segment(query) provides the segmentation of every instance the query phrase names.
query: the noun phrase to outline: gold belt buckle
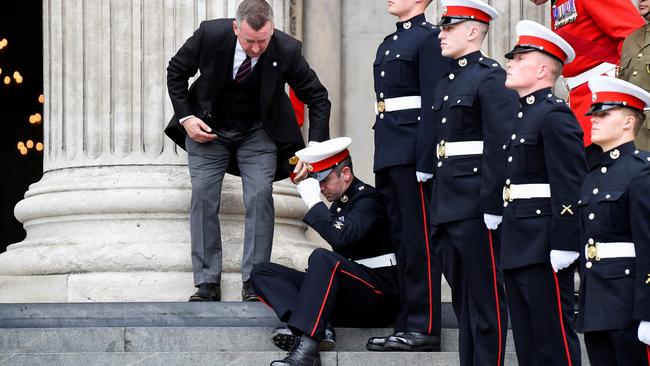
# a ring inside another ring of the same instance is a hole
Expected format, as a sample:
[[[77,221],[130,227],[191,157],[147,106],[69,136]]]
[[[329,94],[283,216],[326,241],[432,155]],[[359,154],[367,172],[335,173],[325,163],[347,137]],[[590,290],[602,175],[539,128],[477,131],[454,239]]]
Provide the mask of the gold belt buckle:
[[[513,200],[511,194],[511,190],[509,187],[505,186],[503,188],[503,192],[502,194],[504,203],[505,202],[512,202]]]
[[[601,259],[598,256],[598,252],[596,244],[592,244],[594,245],[588,245],[587,252],[588,259],[594,259],[598,261]]]
[[[437,144],[437,154],[438,158],[446,158],[446,152],[445,141],[443,140]]]
[[[381,113],[383,113],[385,110],[385,102],[383,101],[379,101],[377,104],[377,110]]]

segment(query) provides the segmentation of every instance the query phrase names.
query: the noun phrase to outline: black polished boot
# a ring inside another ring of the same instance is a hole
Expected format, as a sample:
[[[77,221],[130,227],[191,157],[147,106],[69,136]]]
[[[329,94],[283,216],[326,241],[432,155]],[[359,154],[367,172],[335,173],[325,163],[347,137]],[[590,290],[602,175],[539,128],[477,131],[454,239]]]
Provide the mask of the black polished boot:
[[[321,361],[318,349],[318,341],[304,334],[297,339],[287,357],[282,360],[278,360],[271,362],[270,366],[321,366]]]
[[[381,352],[390,351],[394,351],[386,346],[386,342],[390,336],[400,336],[404,334],[404,332],[396,332],[395,334],[387,336],[372,337],[367,340],[366,349],[369,351]]]
[[[189,300],[190,302],[207,301],[221,301],[221,291],[220,286],[215,283],[202,283],[197,286],[198,290],[194,294],[190,296]]]
[[[273,330],[271,336],[273,343],[279,348],[288,352],[299,337],[294,334],[291,329],[285,326],[286,327],[278,327]],[[319,351],[332,351],[336,345],[336,334],[334,329],[327,323],[324,336],[319,345]]]
[[[242,290],[242,301],[260,301],[259,298],[255,292],[252,285],[249,280],[244,282],[243,281]]]
[[[440,337],[436,336],[428,335],[416,332],[406,332],[400,335],[390,335],[386,341],[385,346],[393,350],[417,352],[440,352]]]

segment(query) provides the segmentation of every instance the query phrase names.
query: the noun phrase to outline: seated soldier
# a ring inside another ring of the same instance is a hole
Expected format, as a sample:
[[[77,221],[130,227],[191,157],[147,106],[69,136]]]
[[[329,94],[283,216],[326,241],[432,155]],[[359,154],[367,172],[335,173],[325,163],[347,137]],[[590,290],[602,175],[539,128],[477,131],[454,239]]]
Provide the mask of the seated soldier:
[[[274,309],[280,320],[287,323],[287,327],[274,330],[273,337],[274,343],[283,350],[292,350],[284,360],[271,362],[272,366],[291,365],[320,365],[319,342],[325,338],[327,325],[353,327],[384,327],[393,323],[399,307],[399,300],[396,273],[396,260],[391,245],[388,218],[382,198],[373,188],[354,177],[351,159],[347,148],[352,141],[349,137],[341,137],[310,146],[295,153],[300,159],[296,168],[297,174],[293,182],[298,182],[298,191],[309,209],[303,221],[321,235],[331,246],[333,251],[321,248],[314,250],[308,260],[308,269],[303,272],[272,263],[262,263],[255,266],[251,275],[252,284],[256,292],[264,302]],[[321,201],[320,193],[333,204],[329,208]]]

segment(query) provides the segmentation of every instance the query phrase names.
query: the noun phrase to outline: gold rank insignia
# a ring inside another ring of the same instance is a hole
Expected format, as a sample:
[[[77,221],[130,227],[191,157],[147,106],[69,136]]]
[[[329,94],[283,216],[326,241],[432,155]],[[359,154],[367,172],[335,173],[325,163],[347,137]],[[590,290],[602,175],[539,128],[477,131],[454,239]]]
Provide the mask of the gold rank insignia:
[[[571,209],[572,205],[570,203],[568,206],[563,204],[562,207],[561,215],[565,215],[567,212],[569,215],[573,215],[573,211]]]
[[[615,149],[611,151],[609,155],[610,155],[610,158],[615,160],[619,158],[620,156],[620,151],[617,149]]]

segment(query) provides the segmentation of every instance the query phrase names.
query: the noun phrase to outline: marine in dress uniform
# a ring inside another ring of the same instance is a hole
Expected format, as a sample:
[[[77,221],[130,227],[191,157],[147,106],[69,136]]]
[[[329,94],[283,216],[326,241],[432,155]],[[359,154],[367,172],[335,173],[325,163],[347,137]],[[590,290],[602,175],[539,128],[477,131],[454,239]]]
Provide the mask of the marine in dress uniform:
[[[519,365],[581,365],[580,346],[573,322],[575,262],[579,255],[580,229],[577,208],[580,186],[587,172],[587,166],[580,125],[564,100],[553,95],[552,89],[564,64],[570,63],[576,55],[569,44],[549,29],[532,21],[522,20],[516,26],[517,39],[513,50],[505,56],[508,60],[506,86],[517,91],[520,97],[520,105],[512,133],[503,146],[507,156],[501,248],[501,261],[504,271],[509,311]]]
[[[367,350],[379,351],[394,349],[406,351],[438,351],[440,347],[440,287],[441,277],[440,266],[431,253],[428,238],[427,220],[428,200],[431,183],[425,181],[431,176],[433,157],[418,154],[422,159],[416,163],[416,142],[419,125],[432,123],[431,104],[436,84],[449,68],[449,60],[441,56],[438,37],[439,29],[427,21],[423,13],[430,0],[419,0],[415,2],[396,0],[389,4],[389,12],[400,18],[395,31],[387,36],[379,46],[373,66],[376,103],[376,118],[374,126],[374,170],[377,189],[385,198],[390,219],[393,241],[398,260],[401,302],[401,310],[395,324],[395,337],[372,337],[367,344]]]
[[[312,177],[299,182],[298,189],[309,209],[303,221],[321,235],[332,247],[332,251],[321,248],[317,249],[309,256],[307,272],[302,272],[273,263],[265,263],[254,266],[251,278],[255,290],[262,300],[274,309],[280,320],[286,323],[296,336],[296,343],[287,358],[271,365],[321,365],[318,353],[318,341],[322,339],[328,322],[334,326],[361,327],[384,327],[393,323],[399,307],[399,298],[396,274],[396,259],[390,240],[388,218],[382,196],[371,186],[354,177],[348,149],[351,139],[342,137],[311,146],[297,152],[297,157],[307,164]],[[320,192],[333,203],[329,209],[320,199]]]
[[[438,84],[433,101],[434,120],[432,132],[421,135],[419,142],[427,154],[435,157],[430,216],[432,231],[431,241],[442,264],[445,277],[451,287],[453,307],[459,322],[460,365],[502,365],[507,323],[507,314],[502,273],[498,264],[499,238],[498,221],[502,211],[501,189],[504,178],[504,151],[501,147],[511,128],[518,105],[516,94],[505,87],[505,72],[496,61],[481,54],[480,48],[491,20],[497,16],[497,10],[482,2],[475,0],[447,0],[442,2],[444,11],[440,24],[442,55],[452,57],[451,69]]]
[[[631,34],[624,40],[622,48],[618,78],[625,80],[642,88],[647,91],[650,90],[650,26],[647,22],[650,18],[650,0],[640,0],[638,4],[640,15],[646,19],[646,25],[638,29]],[[635,143],[638,148],[646,150],[650,149],[650,125],[647,121],[636,136]],[[646,122],[650,114],[646,112]]]
[[[570,107],[575,114],[583,129],[585,146],[590,144],[591,123],[589,118],[584,116],[591,103],[591,94],[586,83],[593,77],[604,74],[614,76],[616,65],[619,62],[623,40],[630,34],[644,24],[643,20],[631,1],[611,0],[551,0],[551,28],[572,46],[576,54],[575,60],[564,68],[563,74],[569,94]],[[545,3],[545,0],[532,0],[537,4]]]
[[[650,258],[650,234],[648,222],[650,215],[650,153],[636,149],[634,144],[635,124],[643,121],[643,108],[650,106],[650,94],[642,89],[622,80],[603,77],[598,77],[589,81],[589,87],[594,94],[592,106],[588,113],[593,119],[592,139],[604,150],[598,165],[594,166],[587,176],[581,189],[579,205],[579,213],[582,225],[580,306],[578,329],[583,333],[589,359],[592,366],[650,365]],[[637,115],[631,118],[629,113],[635,110]]]

